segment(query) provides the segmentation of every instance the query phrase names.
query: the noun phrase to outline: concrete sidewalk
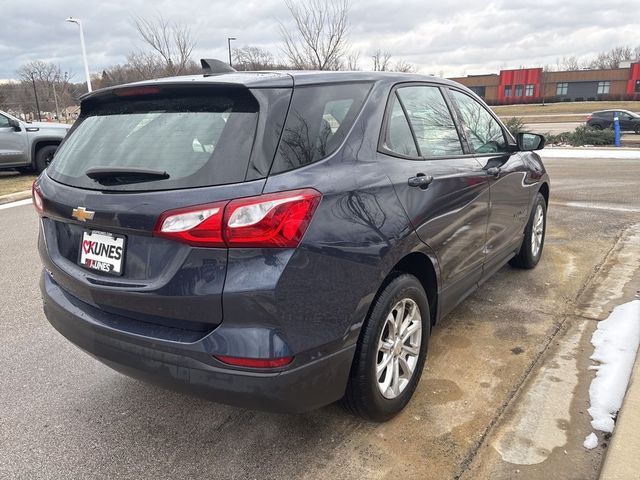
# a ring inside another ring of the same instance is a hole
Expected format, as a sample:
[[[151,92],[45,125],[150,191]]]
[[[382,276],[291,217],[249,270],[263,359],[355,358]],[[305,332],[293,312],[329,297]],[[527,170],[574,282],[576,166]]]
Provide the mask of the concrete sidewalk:
[[[9,194],[0,196],[0,205],[17,201],[26,199],[31,197],[31,190],[27,190]]]
[[[629,386],[624,399],[622,407],[618,415],[613,435],[608,448],[600,476],[600,480],[625,480],[640,479],[640,441],[640,360],[638,355],[630,380]]]

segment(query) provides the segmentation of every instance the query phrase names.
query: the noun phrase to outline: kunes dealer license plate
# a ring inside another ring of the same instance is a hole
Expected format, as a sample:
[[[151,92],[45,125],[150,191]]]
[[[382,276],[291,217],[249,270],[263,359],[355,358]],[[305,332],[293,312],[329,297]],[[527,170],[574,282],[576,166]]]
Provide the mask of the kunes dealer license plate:
[[[95,231],[84,231],[82,239],[79,264],[84,267],[90,269],[113,275],[122,275],[123,271],[123,263],[125,252],[125,238],[124,236]]]

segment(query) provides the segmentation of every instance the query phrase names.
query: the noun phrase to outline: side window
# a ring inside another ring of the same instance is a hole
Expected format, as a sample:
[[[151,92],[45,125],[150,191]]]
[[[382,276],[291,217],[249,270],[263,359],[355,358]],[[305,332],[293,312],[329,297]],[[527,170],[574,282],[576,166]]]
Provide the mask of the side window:
[[[468,138],[473,148],[476,153],[494,153],[507,151],[507,145],[503,131],[500,125],[493,117],[479,102],[465,94],[455,90],[449,90],[460,111],[463,125]]]
[[[4,128],[9,127],[9,122],[8,118],[3,115],[0,114],[0,128]]]
[[[418,154],[422,157],[457,155],[463,154],[462,145],[453,120],[444,98],[439,88],[430,86],[399,87],[396,92],[399,99],[405,109],[415,137],[418,149]]]
[[[367,95],[371,87],[371,83],[354,83],[350,84],[340,84],[301,86],[294,89],[291,103],[271,173],[279,173],[301,167],[326,157],[334,152],[346,137],[363,105]]]
[[[393,152],[407,156],[411,156],[415,157],[419,156],[413,136],[406,117],[396,94],[394,93],[392,100],[392,107],[387,122],[387,129],[385,137],[385,148]]]

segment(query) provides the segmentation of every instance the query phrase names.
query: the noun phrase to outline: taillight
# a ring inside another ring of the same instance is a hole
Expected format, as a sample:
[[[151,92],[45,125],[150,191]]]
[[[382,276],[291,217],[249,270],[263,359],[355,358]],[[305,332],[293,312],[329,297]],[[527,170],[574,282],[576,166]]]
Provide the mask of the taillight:
[[[282,192],[234,200],[229,203],[225,212],[225,223],[224,236],[228,247],[296,247],[302,238],[309,224],[321,197],[320,193],[312,189],[304,189],[295,191]]]
[[[36,184],[37,180],[32,183],[32,200],[34,207],[36,211],[39,216],[43,216],[44,212],[44,208],[43,201],[42,197]]]
[[[252,248],[269,247],[294,248],[299,244],[309,224],[321,197],[318,191],[311,189],[294,190],[238,199],[228,202],[221,202],[168,211],[161,215],[155,227],[154,234],[198,246],[211,247],[243,247]]]
[[[284,366],[290,364],[293,360],[293,356],[270,359],[260,359],[226,356],[215,356],[215,358],[224,363],[235,366],[255,368],[275,368]]]
[[[188,208],[169,211],[162,214],[157,223],[154,231],[154,235],[165,237],[184,242],[197,246],[212,247],[225,246],[222,234],[222,225],[224,209],[227,202],[220,202]]]
[[[592,119],[593,117],[592,115],[588,115],[586,119],[586,121],[588,121]]]

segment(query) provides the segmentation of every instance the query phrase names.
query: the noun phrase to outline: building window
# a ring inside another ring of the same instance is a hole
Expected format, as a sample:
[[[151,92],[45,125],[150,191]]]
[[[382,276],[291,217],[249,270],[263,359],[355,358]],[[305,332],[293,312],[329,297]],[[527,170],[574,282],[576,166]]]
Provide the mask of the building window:
[[[512,88],[510,85],[508,85],[504,87],[504,95],[505,97],[509,97],[511,96]]]
[[[598,84],[597,90],[597,94],[607,94],[609,93],[610,85],[610,81],[599,81]]]
[[[568,93],[568,84],[567,82],[563,82],[561,83],[557,83],[556,90],[556,95],[560,96],[561,95],[567,95]]]
[[[640,80],[636,80],[635,85],[635,93],[640,93]]]
[[[470,87],[470,90],[474,92],[474,93],[482,98],[484,98],[486,94],[486,87],[484,86],[473,86],[475,87]]]
[[[515,96],[518,97],[522,96],[523,90],[523,85],[516,85],[515,88]]]
[[[525,96],[526,96],[530,97],[534,95],[534,85],[532,84],[527,84],[525,88]]]

